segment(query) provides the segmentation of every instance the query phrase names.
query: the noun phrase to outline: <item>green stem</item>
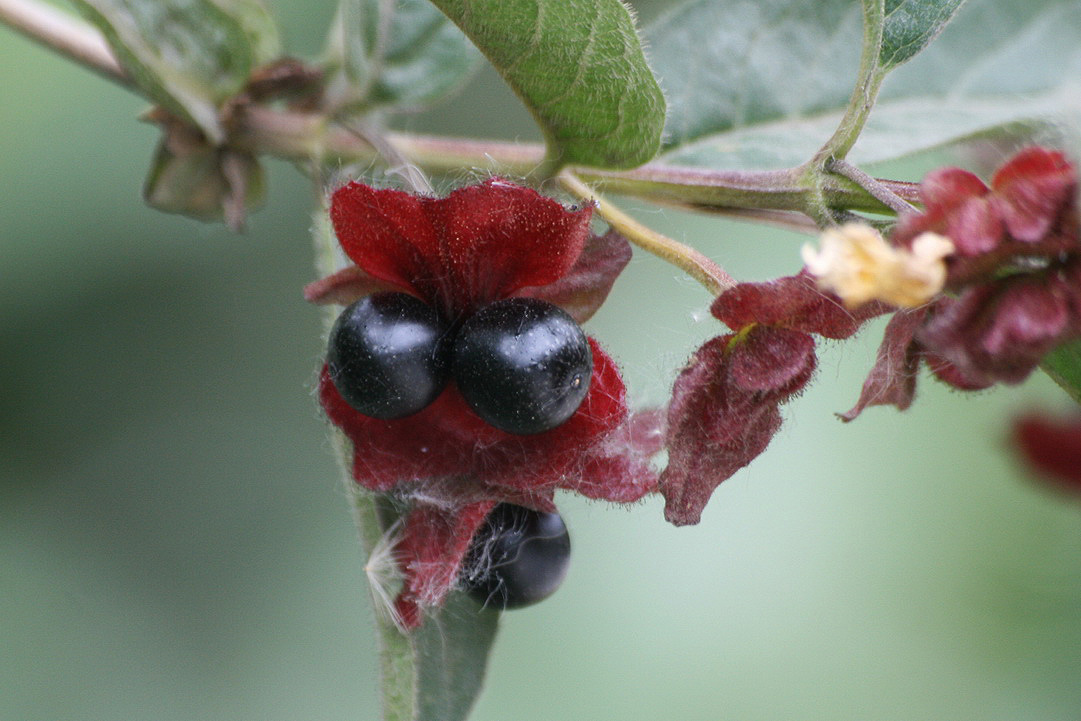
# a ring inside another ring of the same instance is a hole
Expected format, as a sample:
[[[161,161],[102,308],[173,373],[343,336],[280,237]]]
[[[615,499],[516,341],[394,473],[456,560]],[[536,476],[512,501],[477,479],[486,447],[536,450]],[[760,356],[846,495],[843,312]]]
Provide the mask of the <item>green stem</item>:
[[[416,666],[416,656],[409,637],[398,629],[389,616],[383,616],[376,607],[374,615],[379,650],[381,702],[384,721],[415,721],[418,673]],[[379,496],[359,486],[347,470],[343,475],[343,484],[349,499],[353,517],[362,550],[369,559],[365,566],[365,572],[373,594],[373,604],[385,603],[386,599],[377,598],[376,585],[381,583],[380,576],[384,569],[372,568],[373,564],[391,563],[393,558],[373,559],[373,552],[383,540],[389,526],[384,509],[380,508]],[[340,442],[335,445],[341,460],[347,460],[350,453],[347,442],[338,431],[334,432]]]
[[[915,206],[895,192],[885,183],[872,177],[862,170],[844,160],[835,159],[828,162],[826,166],[827,170],[850,180],[856,184],[899,215],[903,213],[915,211]]]
[[[863,0],[863,31],[861,57],[856,82],[843,116],[833,135],[822,147],[810,163],[821,170],[831,160],[844,159],[858,138],[874,105],[885,74],[880,67],[880,57],[885,19],[884,0]]]
[[[826,175],[817,186],[809,186],[802,177],[805,168],[763,171],[732,171],[691,168],[652,163],[631,171],[608,171],[581,167],[571,168],[575,176],[599,190],[699,210],[724,212],[741,211],[752,218],[755,210],[777,221],[775,210],[810,214],[820,194],[829,207],[889,214],[892,209],[856,183],[840,176]],[[236,118],[232,144],[253,153],[266,153],[296,161],[371,163],[380,155],[373,146],[351,130],[342,128],[318,114],[252,106]],[[544,150],[541,145],[427,136],[390,132],[383,137],[402,156],[426,172],[434,174],[458,172],[464,167],[480,168],[516,177],[528,177],[544,159]],[[916,184],[883,180],[878,182],[898,196],[910,202],[919,199]]]
[[[117,61],[102,36],[91,26],[54,7],[32,0],[0,0],[0,21],[42,45],[78,62],[111,80],[127,87],[132,87],[132,81]]]
[[[885,20],[884,0],[863,0],[863,31],[860,63],[855,84],[841,120],[833,134],[809,161],[797,170],[799,183],[810,191],[804,210],[821,228],[843,221],[855,207],[836,203],[829,195],[827,188],[831,180],[837,178],[831,171],[831,165],[843,161],[859,137],[874,106],[885,73],[880,66],[880,56]],[[853,183],[867,195],[881,202],[884,195]],[[896,212],[896,207],[887,201],[884,205],[892,212]]]
[[[600,196],[567,169],[557,174],[557,180],[569,191],[581,199],[594,203],[598,214],[614,229],[635,245],[683,270],[700,283],[711,293],[716,296],[736,284],[734,279],[716,263],[698,251],[663,235],[639,223],[614,205]]]
[[[378,597],[380,570],[372,565],[393,560],[375,558],[373,552],[383,544],[393,521],[386,509],[381,506],[379,496],[358,485],[352,477],[351,468],[352,451],[348,441],[340,431],[332,430],[332,443],[342,474],[342,483],[348,499],[361,550],[366,562],[365,569],[372,591],[376,633],[379,647],[381,697],[384,721],[414,721],[417,679],[416,657],[408,637],[399,630],[389,616],[380,613],[379,605],[383,602]],[[313,236],[316,270],[323,277],[339,269],[343,261],[330,225],[326,208],[321,202],[313,220]],[[336,305],[325,306],[324,329],[328,333],[339,309]]]
[[[816,187],[807,184],[803,177],[805,168],[763,171],[729,171],[682,167],[651,163],[636,170],[617,172],[575,167],[574,172],[581,179],[604,191],[700,210],[725,212],[732,210],[787,211],[809,215],[819,193],[829,207],[888,214],[891,209],[857,184],[845,178],[831,175],[824,176]],[[905,200],[917,200],[918,185],[899,181],[879,180],[883,185]]]

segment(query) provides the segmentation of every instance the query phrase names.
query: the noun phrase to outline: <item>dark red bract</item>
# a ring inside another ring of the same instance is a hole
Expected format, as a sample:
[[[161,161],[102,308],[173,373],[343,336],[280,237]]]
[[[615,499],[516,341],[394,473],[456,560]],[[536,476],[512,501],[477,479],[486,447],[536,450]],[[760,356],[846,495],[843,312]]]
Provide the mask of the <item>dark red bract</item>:
[[[509,434],[484,422],[468,406],[452,382],[430,406],[410,417],[384,421],[360,414],[344,401],[323,368],[318,395],[328,417],[353,443],[353,479],[370,490],[393,493],[411,504],[396,553],[405,581],[395,607],[404,626],[413,628],[422,621],[421,609],[438,605],[453,587],[469,541],[491,507],[503,501],[552,512],[555,489],[575,490],[589,497],[621,502],[636,501],[655,487],[656,477],[647,460],[659,447],[660,431],[642,431],[642,419],[629,419],[623,382],[614,363],[594,340],[590,339],[594,363],[588,394],[570,419],[552,430],[527,436]],[[352,182],[333,193],[329,215],[342,248],[356,264],[307,287],[306,296],[314,302],[348,303],[375,290],[391,288],[414,295],[435,307],[447,322],[455,326],[488,303],[515,295],[535,297],[559,304],[581,323],[599,307],[631,253],[625,240],[613,232],[599,237],[589,234],[591,207],[570,210],[530,189],[496,178],[436,199]]]
[[[1016,419],[1013,426],[1012,441],[1029,467],[1062,489],[1081,494],[1081,416],[1060,419],[1033,412],[1024,415]]]
[[[925,212],[904,216],[890,238],[895,244],[905,246],[926,230],[946,235],[955,245],[955,253],[948,261],[950,286],[955,288],[977,276],[992,273],[1012,259],[1020,257],[1044,257],[1077,250],[1076,170],[1062,153],[1039,147],[1029,147],[1019,152],[999,168],[993,176],[989,187],[973,173],[959,168],[947,167],[929,173],[921,183],[920,190]]]
[[[660,489],[666,500],[665,517],[676,525],[698,524],[702,510],[717,487],[765,450],[782,423],[780,406],[803,390],[813,375],[817,364],[814,334],[837,340],[852,336],[866,320],[889,310],[881,303],[868,303],[853,311],[846,308],[837,296],[818,289],[813,278],[803,272],[762,283],[741,283],[720,295],[711,306],[713,315],[737,332],[712,339],[700,348],[676,380],[668,412],[667,439],[669,462],[661,476]]]
[[[809,335],[790,330],[765,326],[752,326],[743,334],[730,334],[711,339],[697,351],[690,364],[677,378],[669,411],[667,439],[669,462],[661,477],[661,491],[666,498],[665,518],[676,525],[698,524],[703,509],[717,486],[763,452],[782,423],[779,405],[802,388],[812,375],[816,366],[813,340]]]
[[[864,304],[854,309],[848,309],[837,296],[819,289],[813,276],[804,270],[797,274],[759,283],[741,283],[717,297],[711,309],[712,314],[732,329],[741,329],[753,323],[786,328],[838,340],[845,339],[856,333],[865,321],[889,311],[891,307],[877,301]]]
[[[855,420],[868,406],[893,405],[899,410],[907,410],[915,397],[918,375],[921,364],[925,364],[938,379],[960,390],[980,390],[992,384],[987,380],[971,378],[949,361],[929,349],[917,339],[917,334],[924,325],[933,321],[937,314],[950,309],[955,301],[947,298],[941,298],[918,308],[901,310],[894,313],[886,327],[875,363],[863,385],[858,401],[848,412],[839,415],[843,421]]]
[[[930,173],[920,186],[925,212],[903,216],[891,238],[896,245],[908,245],[925,230],[944,234],[954,243],[955,253],[947,259],[947,287],[957,298],[943,298],[913,335],[923,348],[949,362],[971,383],[982,388],[997,382],[1016,383],[1027,377],[1046,353],[1065,341],[1081,336],[1081,240],[1076,200],[1077,180],[1075,167],[1059,152],[1031,146],[1017,153],[996,171],[988,187],[973,173],[957,168],[944,168]]]
[[[1081,255],[1066,263],[1040,272],[1016,274],[970,287],[922,326],[918,333],[920,342],[954,364],[975,382],[986,386],[996,382],[1018,383],[1027,378],[1046,354],[1065,341],[1081,336]]]

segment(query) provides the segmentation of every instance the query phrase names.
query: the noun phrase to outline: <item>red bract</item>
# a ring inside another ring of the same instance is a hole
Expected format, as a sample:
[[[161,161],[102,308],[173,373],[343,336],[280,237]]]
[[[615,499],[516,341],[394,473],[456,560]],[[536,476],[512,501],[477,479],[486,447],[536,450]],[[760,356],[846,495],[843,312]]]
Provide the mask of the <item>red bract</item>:
[[[1013,442],[1031,468],[1066,489],[1081,493],[1081,416],[1065,419],[1055,419],[1036,413],[1029,413],[1016,420],[1013,427]]]
[[[661,477],[660,489],[666,500],[665,517],[676,525],[696,524],[711,495],[720,484],[763,452],[781,425],[780,405],[801,391],[813,375],[817,363],[813,333],[838,340],[853,335],[864,321],[888,309],[880,303],[869,303],[854,311],[847,310],[836,296],[820,291],[807,273],[766,282],[739,284],[717,298],[710,311],[737,333],[716,337],[702,346],[676,380],[668,414],[667,443],[669,462]]]
[[[614,363],[591,338],[594,367],[587,396],[570,420],[547,432],[524,436],[508,434],[484,422],[468,406],[452,382],[432,404],[417,414],[396,420],[380,420],[360,414],[343,400],[323,367],[318,394],[329,419],[343,431],[353,444],[353,478],[373,491],[392,492],[412,503],[396,553],[405,581],[395,606],[405,627],[421,623],[421,608],[439,605],[454,584],[469,541],[494,503],[506,501],[543,511],[552,511],[555,489],[575,490],[589,497],[621,502],[635,501],[654,488],[656,479],[647,458],[657,450],[659,430],[648,431],[649,416],[629,421],[623,382]],[[589,235],[590,207],[569,210],[534,191],[497,178],[461,189],[439,199],[352,183],[334,192],[329,210],[335,233],[355,265],[307,287],[306,296],[315,302],[349,303],[374,290],[392,289],[411,293],[432,305],[453,326],[492,301],[516,295],[537,297],[560,305],[581,323],[599,307],[631,253],[626,240],[614,233],[599,237]]]
[[[927,321],[917,334],[921,342],[951,362],[975,382],[986,385],[996,382],[1018,383],[1026,378],[1046,354],[1064,341],[1081,336],[1081,256],[1064,265],[1037,273],[1021,273],[969,288],[946,308]]]
[[[675,382],[669,411],[667,440],[669,461],[661,477],[661,491],[666,500],[665,518],[675,525],[698,524],[703,509],[716,487],[763,452],[782,423],[779,405],[801,389],[812,375],[816,365],[813,340],[809,335],[790,330],[753,325],[745,334],[729,334],[712,339],[701,347]]]
[[[715,300],[711,309],[712,314],[732,329],[737,330],[754,323],[786,328],[838,340],[847,338],[855,334],[865,321],[889,311],[890,307],[879,302],[871,302],[854,309],[847,309],[837,295],[820,290],[813,276],[804,270],[796,275],[759,283],[741,283],[722,294]]]
[[[955,246],[955,253],[947,259],[947,288],[959,296],[954,300],[942,300],[913,334],[925,350],[951,363],[969,384],[984,387],[996,382],[1017,383],[1027,377],[1046,353],[1065,341],[1081,336],[1081,241],[1076,202],[1077,180],[1074,166],[1060,153],[1035,146],[1017,153],[994,174],[989,188],[973,174],[957,168],[945,168],[929,174],[920,186],[926,212],[903,217],[891,238],[896,245],[908,245],[925,230],[946,234]]]
[[[922,233],[932,231],[947,236],[955,245],[955,253],[948,261],[950,283],[952,287],[968,282],[975,276],[993,273],[1010,259],[1026,256],[1052,256],[1060,252],[1077,252],[1076,175],[1074,167],[1061,153],[1038,147],[1031,147],[1021,151],[999,168],[988,187],[975,175],[959,168],[944,168],[928,174],[921,184],[921,197],[926,211],[903,217],[891,237],[895,244],[905,246]]]
[[[916,334],[929,318],[954,304],[950,299],[942,298],[919,308],[897,311],[886,326],[882,343],[879,348],[876,361],[863,385],[858,401],[854,407],[839,417],[846,421],[854,420],[867,406],[892,405],[901,410],[907,409],[914,399],[920,363],[925,363],[939,379],[960,390],[975,390],[986,388],[990,383],[978,381],[967,376],[953,364],[928,349],[916,339]]]

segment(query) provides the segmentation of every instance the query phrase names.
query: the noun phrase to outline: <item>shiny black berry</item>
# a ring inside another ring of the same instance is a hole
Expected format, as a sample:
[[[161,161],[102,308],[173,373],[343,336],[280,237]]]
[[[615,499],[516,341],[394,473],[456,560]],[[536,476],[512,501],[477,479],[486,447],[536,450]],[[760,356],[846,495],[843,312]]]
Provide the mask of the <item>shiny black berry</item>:
[[[433,308],[410,294],[383,292],[362,298],[346,308],[337,320],[330,334],[327,361],[330,378],[345,401],[358,412],[378,419],[394,419],[414,414],[429,405],[440,393],[447,383],[449,366],[448,329]]]
[[[522,435],[540,433],[559,426],[573,415],[587,394],[593,367],[590,345],[579,325],[563,310],[547,302],[529,298],[512,298],[498,301],[479,310],[461,326],[454,345],[453,368],[456,381],[464,399],[480,417],[495,427],[510,433]]]
[[[566,575],[570,558],[570,537],[559,513],[544,513],[507,503],[501,503],[495,507],[473,539],[463,567],[462,579],[468,593],[486,606],[501,609],[515,609],[531,605],[545,599],[557,590]]]

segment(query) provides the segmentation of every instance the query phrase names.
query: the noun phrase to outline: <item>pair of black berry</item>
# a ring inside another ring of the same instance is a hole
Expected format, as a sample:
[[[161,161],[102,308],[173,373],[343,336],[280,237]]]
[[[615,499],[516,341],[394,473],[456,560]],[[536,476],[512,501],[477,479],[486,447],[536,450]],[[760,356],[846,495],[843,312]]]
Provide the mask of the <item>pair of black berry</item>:
[[[390,420],[416,414],[436,399],[452,376],[466,402],[486,422],[509,433],[525,435],[543,432],[561,425],[573,415],[587,394],[593,366],[591,347],[580,327],[566,312],[548,302],[529,298],[508,298],[483,307],[455,329],[430,306],[414,296],[395,292],[381,292],[362,298],[345,309],[331,331],[327,360],[330,378],[345,401],[358,412],[371,417]]]

